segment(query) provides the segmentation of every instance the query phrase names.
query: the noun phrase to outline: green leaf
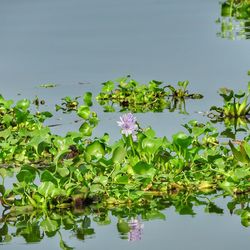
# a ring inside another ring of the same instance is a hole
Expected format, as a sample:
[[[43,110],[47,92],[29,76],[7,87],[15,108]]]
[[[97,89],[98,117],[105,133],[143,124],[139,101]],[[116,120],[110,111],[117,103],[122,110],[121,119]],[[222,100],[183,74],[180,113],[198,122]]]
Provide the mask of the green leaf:
[[[147,213],[143,216],[143,219],[148,220],[156,220],[154,219],[165,220],[166,218],[166,216],[162,213],[156,210],[152,210],[154,211],[145,212]]]
[[[97,216],[93,218],[93,222],[94,221],[99,225],[109,225],[111,222],[111,220],[108,215],[104,215],[106,216]]]
[[[174,143],[179,146],[183,148],[187,148],[191,143],[192,141],[192,137],[189,136],[182,132],[180,132],[178,133],[173,135],[173,143]]]
[[[192,131],[195,137],[196,136],[197,137],[203,134],[206,128],[207,127],[193,127]]]
[[[1,175],[3,179],[7,176],[8,176],[7,171],[5,168],[0,168],[0,175]]]
[[[210,202],[209,203],[205,209],[205,213],[206,212],[210,213],[223,214],[223,209],[222,209],[215,204],[216,203]]]
[[[149,138],[154,138],[155,136],[155,131],[150,127],[151,128],[147,128],[145,132],[144,130],[144,134]]]
[[[125,158],[127,153],[125,148],[122,146],[118,146],[114,151],[113,153],[112,160],[113,163],[119,163],[123,162],[123,161]]]
[[[250,175],[250,173],[249,169],[243,168],[237,168],[236,170],[235,168],[234,174],[237,179],[242,179]]]
[[[35,179],[36,175],[36,171],[33,167],[27,166],[23,166],[25,167],[22,167],[20,171],[16,176],[19,182],[32,183]]]
[[[125,220],[120,219],[117,224],[117,229],[119,233],[124,234],[125,234],[129,233],[131,229],[128,223],[129,222],[123,221]]]
[[[43,128],[38,131],[35,132],[37,133],[32,134],[33,136],[31,140],[29,141],[28,145],[35,148],[35,149],[38,154],[38,150],[39,144],[43,143],[41,142],[46,142],[49,137],[50,129],[48,127],[44,127],[46,128]]]
[[[102,84],[103,86],[102,91],[105,92],[109,92],[113,90],[114,88],[114,83],[112,81],[108,81]]]
[[[223,181],[225,182],[219,183],[219,187],[223,189],[225,191],[231,195],[233,195],[235,187],[236,186],[232,183],[227,181]]]
[[[197,214],[193,211],[192,206],[191,204],[184,204],[186,205],[182,205],[177,208],[177,212],[178,211],[180,215],[193,215]]]
[[[57,174],[58,172],[61,177],[65,177],[69,175],[69,169],[65,167],[58,167],[57,170]]]
[[[24,111],[25,111],[29,108],[30,104],[30,101],[28,99],[25,99],[21,100],[17,102],[15,107]]]
[[[43,182],[38,188],[38,192],[46,198],[50,197],[53,191],[56,187],[57,186],[53,185],[55,184],[49,181],[45,181],[47,182]]]
[[[108,181],[108,177],[104,176],[96,176],[93,181],[93,183],[99,183],[103,185],[105,187],[107,185]]]
[[[162,139],[160,138],[144,138],[142,142],[142,149],[143,149],[145,153],[147,153],[151,154],[151,155],[156,153],[156,152],[162,145]]]
[[[75,248],[68,246],[61,238],[60,241],[60,248],[63,250],[72,250]]]
[[[2,131],[0,131],[0,138],[4,138],[5,139],[9,137],[11,135],[12,131],[11,127],[8,128]]]
[[[52,194],[50,194],[52,198],[60,196],[59,197],[67,196],[66,189],[56,188],[54,188],[51,193]],[[69,191],[68,189],[67,191]]]
[[[110,105],[107,105],[102,108],[104,108],[104,112],[115,112],[115,108],[114,107]]]
[[[4,185],[0,184],[0,192],[2,195],[3,197],[5,193],[5,189]]]
[[[232,143],[233,142],[229,141],[229,145],[235,158],[239,161],[241,162],[245,162],[246,160],[244,156],[245,155],[241,153],[243,152],[238,151]]]
[[[250,225],[250,211],[244,210],[241,215],[241,224],[246,227],[249,227]]]
[[[41,182],[51,182],[55,184],[56,186],[57,184],[57,180],[52,173],[47,170],[45,170],[41,175]]]
[[[78,115],[79,116],[84,119],[86,120],[89,119],[91,112],[89,107],[87,106],[80,106],[78,109],[77,113]]]
[[[51,233],[49,232],[53,232],[59,229],[59,226],[57,221],[53,220],[49,219],[51,218],[47,218],[41,222],[40,225],[43,230],[43,231]]]
[[[88,122],[84,122],[79,129],[80,132],[85,136],[91,136],[92,134],[93,129]]]
[[[98,158],[102,157],[103,155],[104,157],[105,152],[104,145],[98,141],[94,141],[93,143],[89,144],[86,148],[86,153],[90,155],[90,156],[94,156]]]
[[[8,234],[8,227],[7,223],[3,223],[5,224],[0,228],[0,236],[3,236]]]
[[[43,238],[43,237],[40,231],[40,226],[39,226],[37,221],[33,222],[26,221],[26,225],[22,228],[20,229],[19,234],[22,235],[27,243],[31,243],[40,242]]]
[[[115,178],[115,183],[120,184],[124,184],[124,185],[128,184],[128,181],[129,179],[127,175],[117,175]]]
[[[248,143],[246,141],[243,145],[246,153],[249,158],[250,158],[250,144]]]
[[[90,193],[96,194],[99,193],[103,193],[104,191],[103,186],[99,184],[95,184],[91,185],[90,189]]]
[[[154,175],[155,169],[152,167],[153,166],[145,162],[141,161],[139,162],[134,166],[132,168],[135,174],[140,175],[150,175],[150,176]]]
[[[92,93],[90,92],[86,92],[83,97],[83,98],[85,105],[89,106],[89,107],[93,105],[92,100]]]

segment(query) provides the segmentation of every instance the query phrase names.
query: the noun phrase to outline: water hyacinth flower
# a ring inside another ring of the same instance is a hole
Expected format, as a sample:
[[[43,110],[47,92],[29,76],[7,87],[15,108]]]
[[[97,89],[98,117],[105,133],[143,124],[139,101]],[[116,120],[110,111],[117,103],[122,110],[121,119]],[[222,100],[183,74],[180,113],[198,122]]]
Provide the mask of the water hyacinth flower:
[[[122,130],[121,133],[125,135],[126,137],[130,135],[132,135],[133,141],[136,141],[137,139],[137,138],[136,134],[138,129],[138,125],[136,123],[136,117],[131,113],[127,113],[129,114],[124,114],[124,115],[120,117],[120,121],[117,121],[118,126],[120,126]]]
[[[133,218],[129,221],[130,231],[128,236],[129,236],[128,240],[131,241],[136,241],[141,240],[143,228],[144,226],[139,219],[135,219]]]

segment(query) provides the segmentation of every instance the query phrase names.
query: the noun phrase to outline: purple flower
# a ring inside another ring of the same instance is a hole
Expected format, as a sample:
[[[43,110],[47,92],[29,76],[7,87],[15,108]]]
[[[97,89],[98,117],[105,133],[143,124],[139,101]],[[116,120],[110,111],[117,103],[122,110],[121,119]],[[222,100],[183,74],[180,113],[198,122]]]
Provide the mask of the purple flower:
[[[133,140],[136,141],[137,139],[136,134],[138,127],[138,125],[136,123],[136,117],[134,117],[132,113],[127,113],[129,114],[124,114],[124,115],[120,117],[120,121],[117,121],[118,126],[120,126],[122,130],[121,132],[123,135],[124,133],[126,137],[130,135],[132,135]]]
[[[144,225],[141,223],[139,219],[134,219],[132,218],[129,222],[130,230],[129,235],[129,239],[127,240],[132,241],[142,240],[141,239],[142,233]]]

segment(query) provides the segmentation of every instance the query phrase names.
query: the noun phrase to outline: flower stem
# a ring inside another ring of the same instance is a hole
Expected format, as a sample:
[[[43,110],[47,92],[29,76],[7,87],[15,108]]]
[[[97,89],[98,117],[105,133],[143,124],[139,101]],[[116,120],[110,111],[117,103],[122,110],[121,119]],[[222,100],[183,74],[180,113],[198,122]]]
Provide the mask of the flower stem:
[[[135,152],[134,148],[133,143],[132,135],[129,135],[129,140],[130,144],[133,154],[133,156],[135,156]]]

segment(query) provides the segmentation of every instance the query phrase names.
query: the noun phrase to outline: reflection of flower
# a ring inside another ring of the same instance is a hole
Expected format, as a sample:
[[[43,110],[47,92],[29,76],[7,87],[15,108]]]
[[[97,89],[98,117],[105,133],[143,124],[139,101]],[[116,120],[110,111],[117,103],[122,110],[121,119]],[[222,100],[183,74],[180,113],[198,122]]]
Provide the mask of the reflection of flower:
[[[117,121],[118,126],[120,126],[122,130],[121,132],[123,135],[124,133],[126,137],[130,135],[132,135],[133,141],[136,141],[137,139],[136,133],[138,128],[138,125],[136,123],[136,117],[134,117],[132,113],[127,113],[129,114],[124,114],[124,115],[120,117],[120,121]]]
[[[141,240],[142,232],[144,230],[142,230],[144,226],[140,221],[139,219],[131,219],[129,222],[130,230],[129,235],[129,239],[127,240],[132,241],[134,241]]]

